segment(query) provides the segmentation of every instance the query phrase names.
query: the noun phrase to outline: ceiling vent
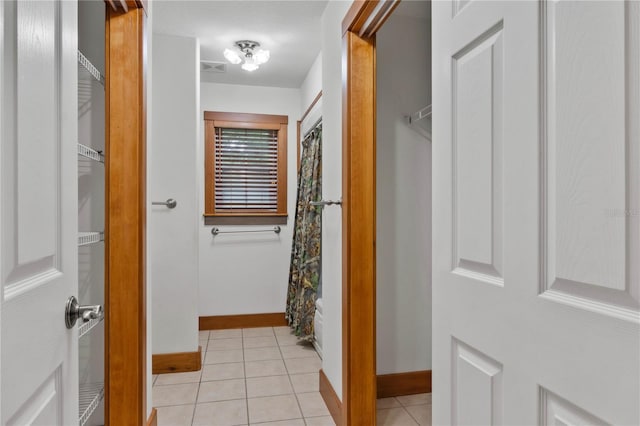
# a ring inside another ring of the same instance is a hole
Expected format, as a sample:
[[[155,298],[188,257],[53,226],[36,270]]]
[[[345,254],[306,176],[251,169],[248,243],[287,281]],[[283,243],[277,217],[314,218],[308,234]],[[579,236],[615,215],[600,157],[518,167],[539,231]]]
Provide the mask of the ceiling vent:
[[[201,72],[206,73],[226,73],[227,69],[227,65],[226,62],[206,61],[201,61],[200,68]]]

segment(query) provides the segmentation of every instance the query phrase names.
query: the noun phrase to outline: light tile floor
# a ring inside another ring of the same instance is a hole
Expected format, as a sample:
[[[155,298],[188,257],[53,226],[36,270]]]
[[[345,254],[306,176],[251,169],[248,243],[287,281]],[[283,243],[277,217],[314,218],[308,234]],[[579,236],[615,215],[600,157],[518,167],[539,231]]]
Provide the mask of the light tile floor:
[[[200,331],[200,344],[203,356],[203,367],[200,372],[165,374],[153,377],[153,405],[158,411],[158,426],[200,426],[266,425],[273,426],[331,426],[335,425],[318,390],[320,359],[312,346],[300,345],[288,327],[259,328],[209,331]],[[431,394],[420,394],[378,400],[378,426],[431,426]]]

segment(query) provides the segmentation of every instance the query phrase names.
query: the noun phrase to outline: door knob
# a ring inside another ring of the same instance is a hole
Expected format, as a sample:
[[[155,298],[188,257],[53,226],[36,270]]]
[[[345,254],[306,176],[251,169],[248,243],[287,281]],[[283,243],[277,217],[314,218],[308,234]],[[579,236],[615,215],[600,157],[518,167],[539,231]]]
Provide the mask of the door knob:
[[[65,316],[65,323],[67,328],[70,329],[74,326],[79,318],[82,318],[83,322],[87,322],[93,319],[97,319],[103,315],[103,307],[100,305],[87,305],[83,306],[79,305],[78,301],[75,296],[71,296],[66,303]]]

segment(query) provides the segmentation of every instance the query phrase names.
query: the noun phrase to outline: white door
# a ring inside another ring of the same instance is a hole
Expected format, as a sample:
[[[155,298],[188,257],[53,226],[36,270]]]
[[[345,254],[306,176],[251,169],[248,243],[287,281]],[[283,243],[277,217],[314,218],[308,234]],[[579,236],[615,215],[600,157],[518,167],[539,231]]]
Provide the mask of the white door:
[[[616,1],[493,1],[433,1],[433,206],[433,302],[434,306],[433,425],[640,425],[640,32],[640,3]]]
[[[64,315],[66,299],[77,292],[77,86],[77,4],[68,0],[22,1],[0,1],[0,133],[0,214],[1,358],[1,424],[6,425],[72,425],[78,423],[78,393],[77,328],[66,329]]]

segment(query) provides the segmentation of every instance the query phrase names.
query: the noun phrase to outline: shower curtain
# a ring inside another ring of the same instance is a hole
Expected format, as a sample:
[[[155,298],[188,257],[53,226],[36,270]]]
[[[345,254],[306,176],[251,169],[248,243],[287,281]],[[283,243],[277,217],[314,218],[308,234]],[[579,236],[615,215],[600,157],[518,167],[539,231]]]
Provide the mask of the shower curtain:
[[[312,341],[314,336],[313,323],[315,312],[315,303],[320,282],[321,262],[321,230],[322,208],[310,205],[310,201],[320,201],[322,195],[321,184],[321,146],[322,134],[321,127],[319,126],[304,138],[298,181],[296,212],[287,298],[286,319],[297,336],[306,341]]]

